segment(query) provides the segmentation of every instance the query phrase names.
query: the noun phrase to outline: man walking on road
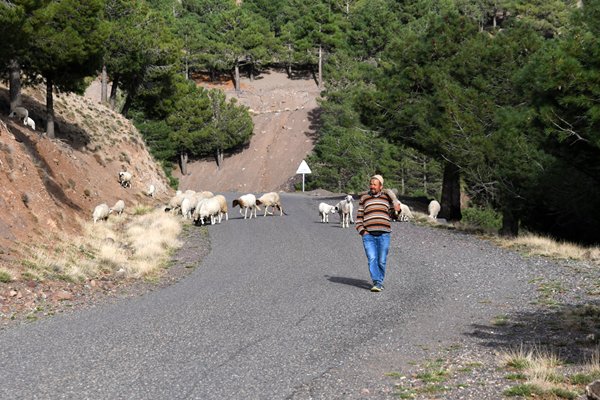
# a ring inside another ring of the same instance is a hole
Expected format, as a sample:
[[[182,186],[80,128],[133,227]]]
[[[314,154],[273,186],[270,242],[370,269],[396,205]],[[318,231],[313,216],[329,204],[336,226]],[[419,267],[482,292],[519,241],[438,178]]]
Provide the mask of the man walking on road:
[[[384,179],[381,175],[375,175],[370,178],[369,192],[361,197],[357,211],[356,228],[359,233],[362,237],[365,251],[368,261],[370,273],[373,284],[371,292],[381,292],[383,289],[383,283],[385,276],[387,257],[389,248],[391,232],[391,219],[389,213],[389,209],[393,207],[398,213],[400,210],[400,202],[391,198],[386,191],[382,192]]]

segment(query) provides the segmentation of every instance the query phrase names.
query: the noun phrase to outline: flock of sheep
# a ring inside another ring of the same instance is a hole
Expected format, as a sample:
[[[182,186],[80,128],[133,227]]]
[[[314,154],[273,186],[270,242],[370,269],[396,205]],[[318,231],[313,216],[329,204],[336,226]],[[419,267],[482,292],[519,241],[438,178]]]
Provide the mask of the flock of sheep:
[[[321,223],[329,223],[329,215],[337,213],[339,214],[341,228],[345,228],[349,227],[349,223],[354,223],[353,214],[353,198],[351,195],[347,195],[343,200],[334,205],[331,205],[324,202],[321,202],[318,207]],[[406,222],[414,218],[412,213],[408,205],[402,203],[400,204],[401,210],[399,213],[393,211],[393,219]],[[429,218],[436,220],[441,208],[440,202],[433,200],[428,205]],[[394,191],[387,189],[383,190],[395,201],[397,201],[397,197]]]
[[[226,199],[222,194],[215,195],[211,192],[207,191],[203,191],[197,192],[193,190],[188,190],[185,192],[178,191],[165,208],[165,211],[169,211],[175,214],[181,214],[183,218],[193,220],[196,225],[221,223],[224,215],[228,221],[228,208]],[[268,214],[273,214],[275,210],[279,210],[282,216],[284,213],[279,194],[275,192],[269,192],[258,198],[253,194],[246,194],[237,198],[232,201],[232,208],[240,206],[240,214],[244,215],[244,219],[251,218],[253,214],[256,219],[261,205],[265,206],[264,217]],[[273,212],[268,211],[268,207],[272,207]],[[250,212],[249,218],[248,211]]]
[[[182,215],[183,219],[191,220],[197,225],[222,223],[223,217],[228,220],[228,206],[226,197],[220,194],[216,195],[209,191],[200,191],[188,190],[184,192],[178,190],[164,208],[165,211]],[[239,207],[240,214],[246,219],[257,218],[257,211],[261,211],[260,206],[265,206],[264,216],[273,215],[278,209],[281,217],[284,213],[279,194],[275,192],[268,192],[257,198],[253,193],[245,194],[232,201],[232,208]],[[353,199],[352,195],[346,195],[344,199],[333,205],[321,202],[318,208],[321,223],[329,223],[329,214],[339,213],[341,228],[348,228],[350,224],[355,222],[353,216],[354,210]],[[121,215],[125,208],[124,200],[118,200],[115,205],[111,208],[105,203],[96,206],[92,215],[94,223],[103,220],[107,220],[110,214],[115,213]],[[414,218],[408,205],[401,203],[401,211],[392,216],[401,221],[407,221]],[[118,175],[118,181],[123,188],[131,188],[132,173],[122,170]],[[441,208],[440,203],[433,199],[428,206],[429,217],[435,220]],[[155,195],[155,186],[150,184],[145,194],[152,197]],[[397,201],[396,195],[392,190],[384,189],[393,200]],[[273,209],[269,213],[269,207]]]

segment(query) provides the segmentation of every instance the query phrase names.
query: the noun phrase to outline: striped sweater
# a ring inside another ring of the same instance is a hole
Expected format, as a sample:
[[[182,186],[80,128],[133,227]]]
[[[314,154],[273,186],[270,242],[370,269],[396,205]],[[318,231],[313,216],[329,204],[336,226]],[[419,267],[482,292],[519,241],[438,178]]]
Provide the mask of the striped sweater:
[[[384,192],[382,192],[376,196],[369,193],[361,196],[357,212],[356,224],[356,228],[360,235],[363,235],[364,231],[380,233],[391,232],[391,219],[389,215],[389,210],[393,205],[392,199]]]

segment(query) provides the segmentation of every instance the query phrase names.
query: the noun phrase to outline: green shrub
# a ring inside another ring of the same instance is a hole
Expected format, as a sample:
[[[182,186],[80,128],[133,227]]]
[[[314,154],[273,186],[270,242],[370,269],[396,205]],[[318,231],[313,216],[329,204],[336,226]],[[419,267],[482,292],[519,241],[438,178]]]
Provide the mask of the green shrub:
[[[1,269],[0,270],[0,282],[4,283],[8,283],[9,282],[12,280],[12,276],[11,275],[8,271]]]
[[[466,224],[476,226],[485,229],[498,231],[502,225],[502,218],[501,214],[492,209],[486,208],[467,208],[462,211],[462,222]]]

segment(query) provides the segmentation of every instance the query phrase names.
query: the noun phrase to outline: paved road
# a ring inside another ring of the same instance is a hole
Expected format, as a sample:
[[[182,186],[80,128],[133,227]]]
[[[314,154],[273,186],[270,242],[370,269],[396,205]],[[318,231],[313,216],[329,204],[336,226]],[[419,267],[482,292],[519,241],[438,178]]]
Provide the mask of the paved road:
[[[0,398],[181,399],[333,399],[362,398],[368,389],[371,397],[384,398],[391,396],[383,373],[398,369],[413,358],[422,356],[428,345],[456,341],[472,323],[488,322],[510,301],[522,301],[528,288],[521,258],[459,233],[416,226],[404,223],[396,224],[384,293],[370,293],[365,257],[356,230],[318,223],[316,205],[322,200],[296,194],[282,196],[289,216],[243,221],[235,209],[228,222],[209,228],[213,250],[194,273],[171,287],[136,298],[56,317],[0,332]]]

